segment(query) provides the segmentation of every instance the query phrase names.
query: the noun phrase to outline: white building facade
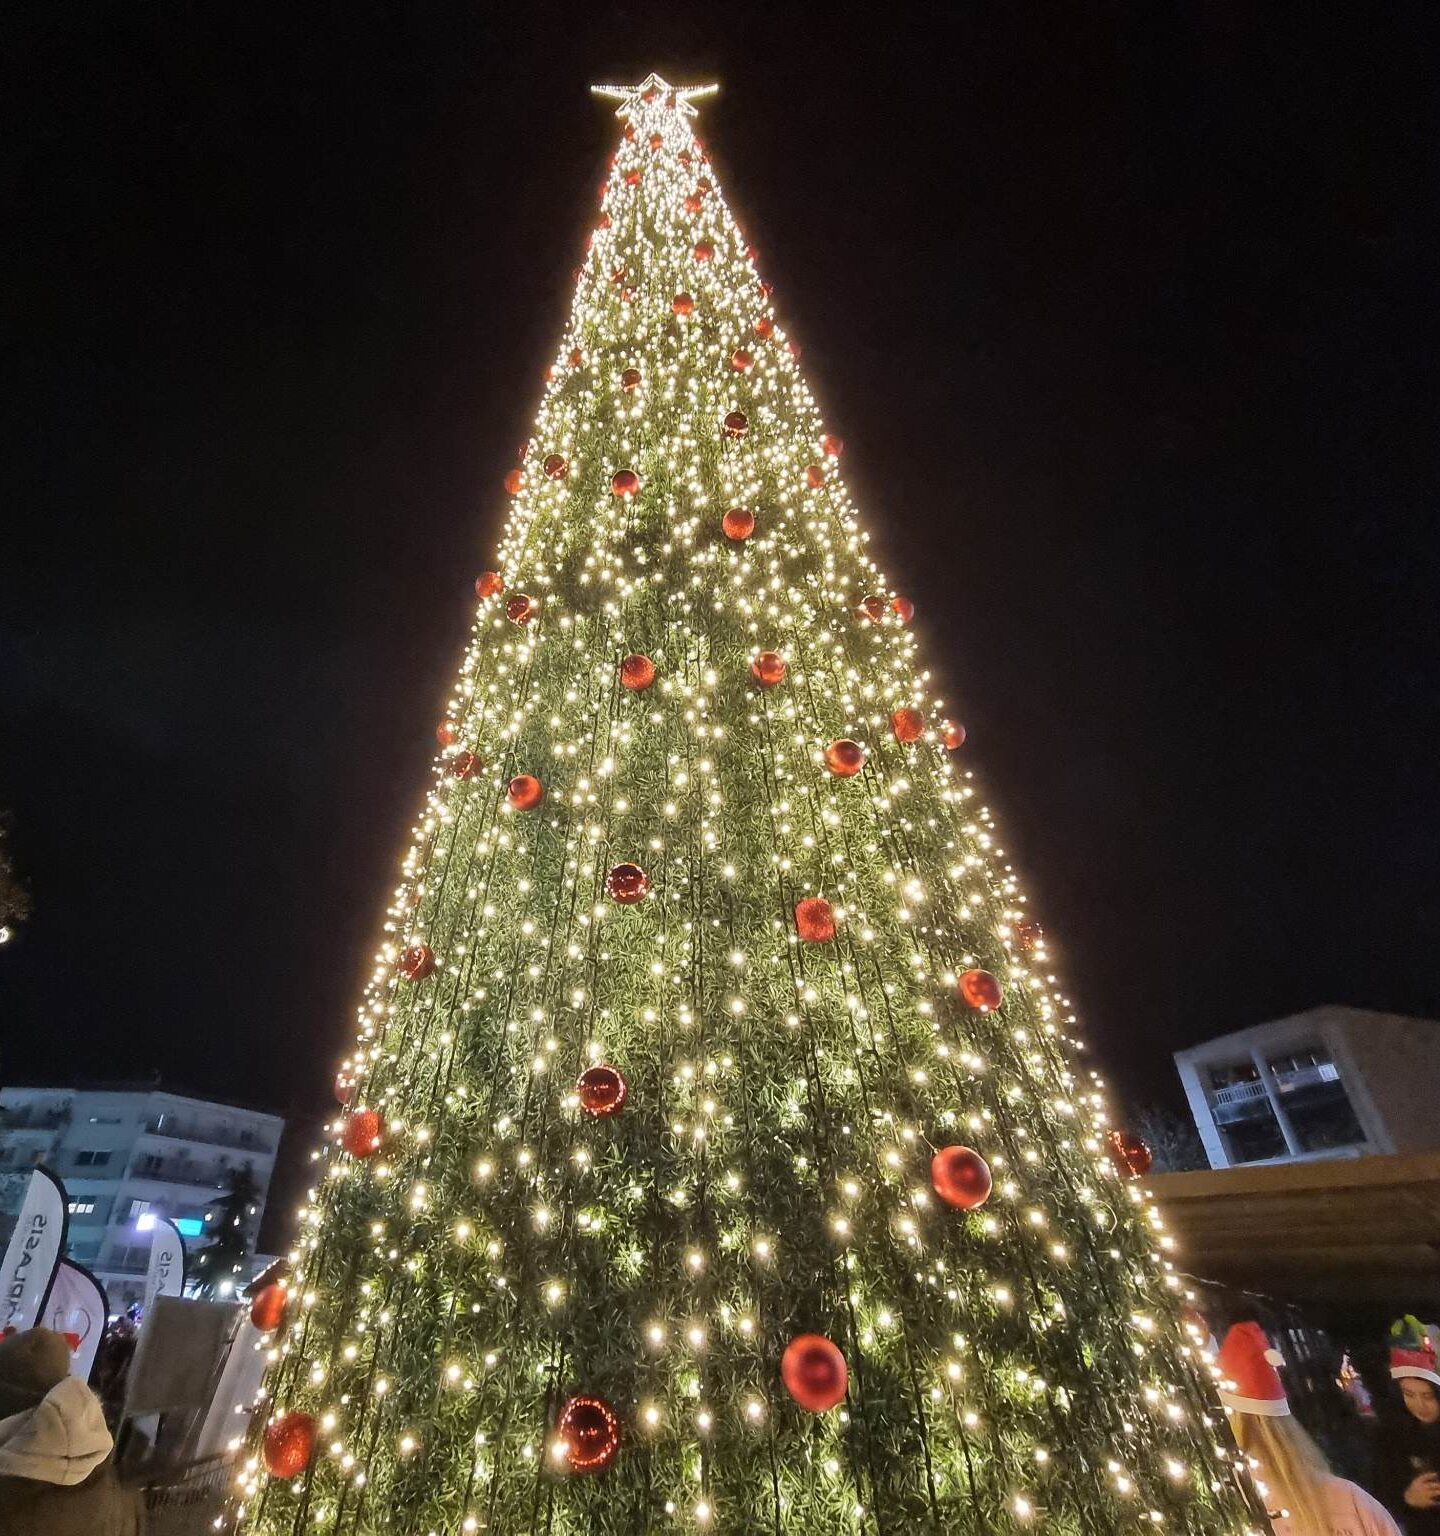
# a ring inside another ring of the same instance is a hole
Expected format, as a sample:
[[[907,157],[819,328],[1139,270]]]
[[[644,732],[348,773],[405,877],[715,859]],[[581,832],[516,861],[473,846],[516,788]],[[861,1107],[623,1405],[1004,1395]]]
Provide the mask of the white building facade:
[[[112,1312],[141,1296],[152,1240],[145,1217],[165,1216],[176,1222],[191,1251],[208,1241],[204,1223],[205,1210],[228,1186],[232,1174],[248,1165],[258,1189],[256,1231],[263,1211],[284,1121],[276,1115],[155,1089],[14,1087],[0,1090],[0,1172],[15,1172],[42,1162],[63,1180],[68,1198],[68,1256],[92,1269],[107,1288]]]
[[[1176,1053],[1175,1060],[1199,1134],[1212,1168],[1342,1157],[1440,1150],[1440,1022],[1339,1006],[1326,1006],[1223,1036]]]

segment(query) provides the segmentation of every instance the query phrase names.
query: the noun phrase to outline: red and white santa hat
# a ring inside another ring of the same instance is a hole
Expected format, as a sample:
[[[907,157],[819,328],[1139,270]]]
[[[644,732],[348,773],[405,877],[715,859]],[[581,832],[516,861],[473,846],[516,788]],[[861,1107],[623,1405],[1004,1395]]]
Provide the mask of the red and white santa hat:
[[[1436,1346],[1429,1330],[1414,1315],[1407,1315],[1393,1323],[1390,1334],[1390,1376],[1395,1379],[1412,1378],[1424,1380],[1440,1388],[1440,1367],[1437,1363]]]
[[[1258,1322],[1248,1321],[1233,1325],[1227,1332],[1216,1361],[1222,1376],[1219,1392],[1222,1404],[1234,1411],[1266,1416],[1284,1416],[1291,1411],[1276,1367],[1283,1363],[1283,1357],[1273,1348]]]

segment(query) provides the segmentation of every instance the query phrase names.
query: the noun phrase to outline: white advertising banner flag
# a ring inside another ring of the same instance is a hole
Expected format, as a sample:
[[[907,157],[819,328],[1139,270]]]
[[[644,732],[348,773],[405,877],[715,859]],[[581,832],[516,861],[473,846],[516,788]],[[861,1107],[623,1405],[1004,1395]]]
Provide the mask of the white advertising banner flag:
[[[8,1245],[0,1277],[0,1332],[28,1330],[40,1321],[66,1241],[67,1213],[65,1188],[51,1171],[39,1166],[33,1172],[18,1219]]]
[[[170,1220],[157,1216],[154,1221],[151,1252],[143,1300],[144,1309],[147,1313],[156,1295],[178,1297],[182,1295],[185,1276],[185,1250],[181,1234]]]
[[[44,1325],[65,1336],[72,1353],[71,1374],[87,1381],[107,1322],[107,1296],[101,1283],[87,1268],[64,1258],[59,1266],[44,1313]]]

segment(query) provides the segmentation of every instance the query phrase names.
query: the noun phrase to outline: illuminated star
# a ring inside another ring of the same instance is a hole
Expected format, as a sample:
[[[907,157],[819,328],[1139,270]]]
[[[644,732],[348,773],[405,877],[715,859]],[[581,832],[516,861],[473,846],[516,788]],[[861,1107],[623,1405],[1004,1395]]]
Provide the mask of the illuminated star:
[[[696,116],[694,99],[713,95],[718,92],[718,84],[684,87],[674,87],[653,71],[637,85],[595,85],[591,87],[593,94],[617,100],[621,103],[615,115],[626,119],[637,113],[640,105],[659,100],[673,101],[674,108],[682,116]]]

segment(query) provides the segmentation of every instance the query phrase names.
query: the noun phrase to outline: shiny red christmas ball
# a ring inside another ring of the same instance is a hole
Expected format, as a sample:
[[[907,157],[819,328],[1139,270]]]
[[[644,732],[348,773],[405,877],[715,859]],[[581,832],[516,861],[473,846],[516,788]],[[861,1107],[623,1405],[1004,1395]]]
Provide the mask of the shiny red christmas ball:
[[[524,488],[525,480],[523,472],[518,469],[511,469],[504,477],[503,485],[506,492],[512,496],[517,494]]]
[[[893,712],[891,718],[892,730],[897,740],[902,743],[914,743],[924,732],[924,718],[920,711],[906,707]]]
[[[485,570],[477,578],[475,584],[475,591],[478,598],[483,599],[503,592],[504,588],[503,578],[496,571]]]
[[[278,1327],[283,1318],[287,1300],[286,1288],[282,1283],[273,1282],[261,1288],[252,1299],[250,1311],[251,1324],[262,1332],[269,1332]]]
[[[824,758],[827,769],[835,776],[845,778],[858,774],[864,766],[866,755],[859,743],[842,737],[831,742],[825,749]]]
[[[374,1109],[359,1109],[346,1116],[343,1124],[341,1143],[345,1151],[357,1158],[366,1158],[374,1154],[380,1147],[384,1131],[384,1122],[380,1112]]]
[[[476,754],[467,750],[457,754],[449,761],[449,770],[452,776],[458,780],[468,780],[484,767],[483,760]]]
[[[512,622],[519,625],[528,624],[538,614],[538,602],[528,594],[517,593],[507,601],[505,610],[507,618]]]
[[[756,522],[755,515],[746,509],[732,508],[725,513],[722,519],[722,529],[727,537],[735,541],[742,541],[749,538],[754,530]]]
[[[811,897],[802,899],[795,907],[795,919],[797,932],[802,941],[812,943],[832,941],[836,935],[836,924],[831,904],[823,898]]]
[[[891,609],[899,618],[902,623],[909,624],[913,619],[915,610],[913,601],[900,595],[891,600]]]
[[[753,329],[757,337],[764,339],[772,336],[774,328],[773,322],[768,316],[760,316],[754,323]]]
[[[1116,1129],[1109,1132],[1106,1138],[1106,1151],[1112,1163],[1121,1174],[1127,1177],[1143,1177],[1153,1165],[1153,1154],[1147,1143],[1137,1136],[1123,1130]]]
[[[506,799],[513,809],[524,812],[534,809],[542,803],[544,796],[544,789],[540,780],[533,775],[521,774],[512,778],[507,785]]]
[[[292,1410],[276,1418],[266,1426],[263,1439],[263,1459],[267,1471],[272,1477],[290,1479],[302,1473],[309,1465],[314,1452],[317,1432],[316,1420],[310,1414]]]
[[[564,478],[568,475],[569,467],[567,460],[559,454],[549,454],[543,462],[543,471],[547,478],[554,480],[559,480]]]
[[[577,1082],[577,1093],[582,1110],[595,1117],[604,1117],[618,1112],[624,1105],[628,1092],[626,1080],[616,1068],[608,1065],[598,1065],[589,1068],[581,1073]]]
[[[751,674],[762,686],[771,687],[782,681],[786,675],[787,665],[783,657],[778,653],[771,651],[762,651],[753,660],[751,666]]]
[[[349,1103],[354,1094],[355,1084],[347,1072],[343,1071],[336,1074],[333,1084],[333,1091],[336,1101],[343,1106]]]
[[[744,349],[738,348],[732,353],[730,361],[733,370],[747,374],[753,367],[753,356]]]
[[[1029,953],[1043,937],[1043,929],[1039,922],[1031,918],[1019,917],[1010,923],[1012,942],[1023,952]]]
[[[818,1334],[803,1334],[792,1339],[782,1354],[781,1375],[786,1389],[799,1406],[811,1413],[822,1413],[838,1405],[845,1398],[848,1382],[848,1371],[843,1353],[832,1341]]]
[[[802,350],[799,344],[792,339],[787,342],[787,348],[792,358],[798,361],[802,354]]]
[[[620,668],[620,681],[625,688],[634,691],[639,691],[649,688],[655,680],[657,672],[654,662],[647,656],[638,653],[627,656],[622,662]]]
[[[672,301],[672,310],[676,315],[687,316],[691,314],[695,307],[695,302],[692,296],[684,291],[675,295]]]
[[[992,1176],[986,1160],[972,1149],[961,1145],[951,1145],[936,1151],[931,1162],[931,1182],[936,1194],[951,1207],[963,1210],[975,1209],[984,1204],[992,1191]]]
[[[458,738],[459,732],[458,727],[453,720],[445,719],[438,723],[435,732],[435,739],[440,746],[445,747],[453,745]]]
[[[768,298],[772,296],[774,292],[774,285],[767,280],[761,279],[756,282],[756,289],[761,297]]]
[[[827,434],[822,439],[821,448],[824,455],[831,458],[839,458],[843,450],[843,439],[835,434]]]
[[[612,476],[611,485],[612,493],[623,499],[632,497],[637,494],[641,488],[641,478],[633,469],[620,469]]]
[[[641,371],[633,367],[624,369],[621,375],[620,384],[622,391],[630,393],[640,386],[642,379]]]
[[[730,411],[724,418],[723,429],[725,437],[732,439],[742,438],[748,430],[748,419],[744,412],[737,411]]]
[[[684,200],[684,208],[687,213],[696,214],[700,212],[703,205],[703,201],[698,195],[690,194]]]
[[[877,595],[872,594],[863,598],[857,606],[857,616],[867,619],[872,622],[879,622],[885,611],[884,600]]]
[[[824,485],[826,476],[822,467],[815,464],[810,464],[805,471],[806,484],[811,488],[818,488]]]
[[[569,367],[576,368],[582,366],[584,359],[584,355],[581,349],[577,347],[570,352],[568,359]],[[608,216],[603,216],[604,222],[608,224]]]
[[[962,723],[947,719],[941,723],[940,734],[942,743],[947,750],[954,751],[959,749],[965,742],[967,733]]]
[[[649,142],[649,147],[653,150],[657,150],[663,145],[663,135],[657,132],[650,135]]]
[[[623,863],[613,867],[608,873],[605,880],[606,893],[617,903],[626,905],[635,904],[643,900],[649,891],[650,883],[645,871],[637,864]]]
[[[694,245],[692,253],[693,259],[699,262],[706,262],[712,259],[714,253],[712,244],[701,240]]]
[[[1003,989],[998,979],[991,973],[981,968],[964,971],[957,979],[957,991],[967,1007],[980,1012],[988,1012],[999,1008],[1003,1000]]]
[[[623,180],[626,185],[632,187],[639,184],[641,177],[641,172],[639,168],[633,168],[624,174]]]
[[[573,1396],[565,1403],[557,1422],[557,1431],[565,1448],[565,1460],[572,1470],[583,1473],[602,1470],[614,1460],[620,1445],[620,1426],[618,1416],[604,1399],[588,1396]]]
[[[422,980],[433,973],[436,963],[435,956],[429,946],[420,942],[409,945],[402,953],[396,963],[397,970],[401,978],[412,982]]]

